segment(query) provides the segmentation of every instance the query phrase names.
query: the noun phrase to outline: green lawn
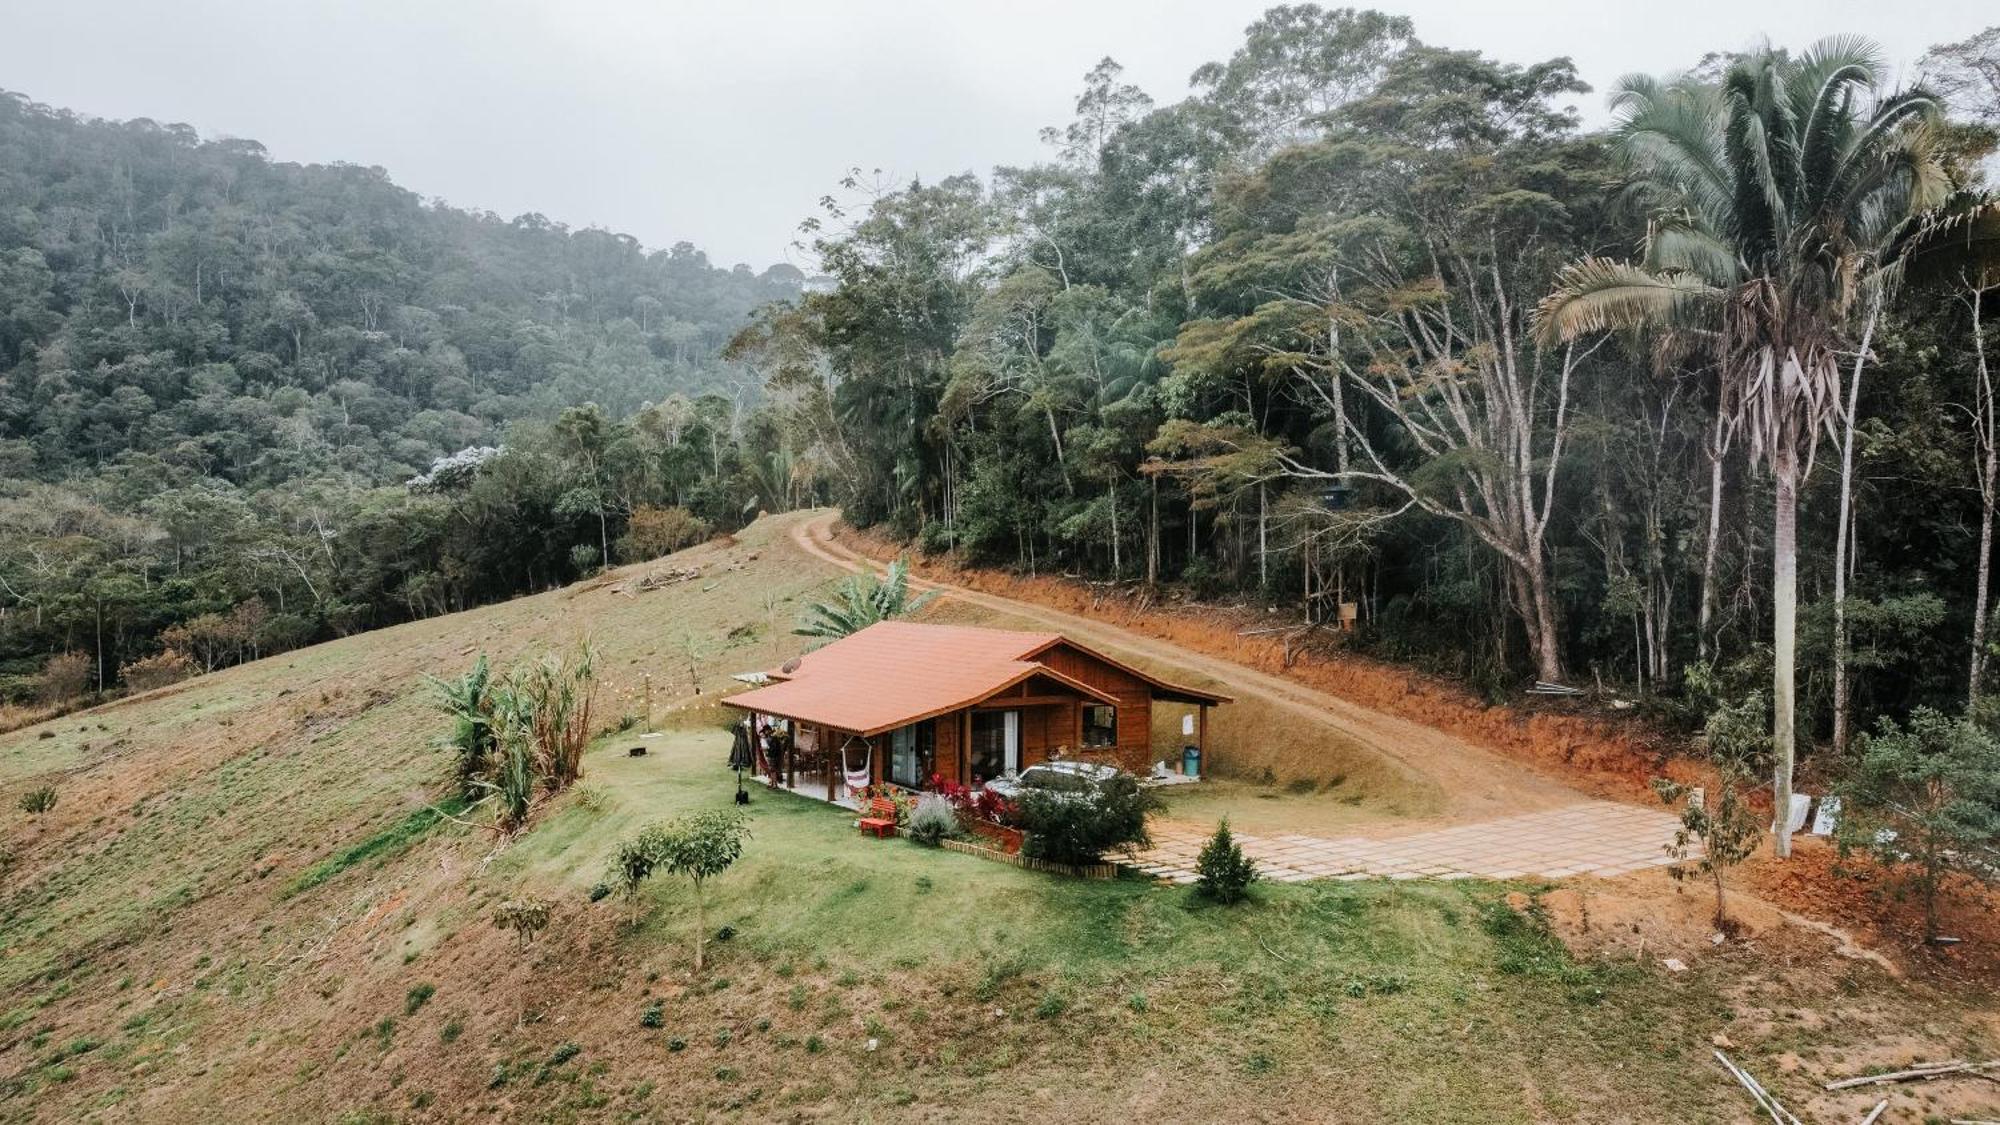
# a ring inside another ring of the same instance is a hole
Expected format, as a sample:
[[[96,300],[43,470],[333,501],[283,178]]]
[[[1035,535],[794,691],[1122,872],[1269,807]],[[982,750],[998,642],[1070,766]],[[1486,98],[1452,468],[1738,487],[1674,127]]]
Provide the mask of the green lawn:
[[[1088,1087],[1106,1082],[1106,1065],[1216,1073],[1266,1096],[1334,1074],[1373,1120],[1496,1122],[1590,1115],[1588,1106],[1634,1114],[1686,1084],[1683,1068],[1701,1065],[1714,1010],[1686,1010],[1672,998],[1687,986],[1631,965],[1578,966],[1533,923],[1504,905],[1505,887],[1465,883],[1267,885],[1243,908],[1210,907],[1183,890],[1134,879],[1098,882],[1053,878],[958,854],[859,836],[848,811],[753,785],[752,840],[740,865],[711,886],[708,919],[734,931],[710,973],[782,1013],[836,1013],[817,1034],[852,1059],[860,1038],[890,1039],[932,1061],[911,1082],[947,1087],[1008,1069],[1031,1053],[1056,1072],[1089,1061]],[[698,808],[729,808],[733,785],[721,732],[701,730],[645,740],[647,757],[624,756],[635,736],[611,738],[590,755],[585,800],[571,800],[490,868],[494,891],[528,881],[575,896],[601,877],[616,839],[646,823]],[[626,952],[670,973],[685,969],[692,892],[662,877],[643,894],[643,921],[620,937]],[[1540,1110],[1523,1103],[1523,1087],[1539,1090]],[[1582,1064],[1621,1060],[1616,1075]],[[623,911],[615,897],[597,909]]]
[[[1657,956],[1579,963],[1505,900],[1540,888],[1458,881],[1260,886],[1249,904],[1225,909],[1141,880],[1078,882],[856,833],[845,810],[755,787],[747,854],[710,888],[711,971],[690,973],[691,891],[663,876],[645,889],[636,927],[619,901],[587,902],[618,841],[652,821],[731,802],[719,697],[732,671],[767,665],[792,649],[786,623],[837,575],[791,551],[776,520],[685,554],[712,577],[637,595],[606,581],[316,646],[0,738],[0,792],[53,781],[59,806],[0,824],[11,865],[0,883],[0,1123],[38,1119],[667,1120],[1069,1120],[1738,1121],[1747,1104],[1707,1056],[1711,1036],[1726,1029],[1740,1057],[1797,1107],[1855,1046],[1905,1040],[1937,1057],[1997,1054],[1986,993],[1893,983],[1872,968],[1781,947],[1704,950],[1689,973],[1666,974]],[[649,674],[664,736],[608,735],[589,753],[585,783],[538,811],[528,832],[508,841],[427,811],[448,792],[439,717],[422,676],[455,674],[484,650],[501,666],[588,635],[599,649],[603,721],[639,712]],[[1423,815],[1425,793],[1338,765],[1335,753],[1312,788],[1248,779],[1169,793],[1171,816],[1328,833],[1395,811]],[[550,929],[528,950],[493,926],[492,906],[527,892],[555,904]],[[1320,727],[1264,720],[1264,736],[1311,741]],[[706,640],[696,693],[684,667],[687,639]]]

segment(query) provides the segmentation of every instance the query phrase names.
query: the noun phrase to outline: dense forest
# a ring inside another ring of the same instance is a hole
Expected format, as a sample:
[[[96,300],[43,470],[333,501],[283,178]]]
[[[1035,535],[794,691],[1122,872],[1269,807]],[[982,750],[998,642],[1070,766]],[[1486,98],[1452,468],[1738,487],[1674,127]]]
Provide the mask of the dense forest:
[[[19,692],[132,684],[284,645],[533,589],[786,506],[816,501],[977,563],[1262,600],[1326,624],[1354,615],[1347,644],[1456,675],[1497,696],[1540,681],[1603,686],[1689,720],[1763,684],[1781,752],[1923,707],[1977,704],[1989,675],[1993,512],[2000,499],[2000,419],[1992,391],[1995,213],[1983,195],[2000,122],[2000,28],[1937,49],[1899,78],[1863,39],[1727,51],[1593,92],[1564,57],[1521,64],[1426,44],[1401,16],[1301,5],[1272,8],[1170,105],[1157,103],[1107,58],[1086,75],[1073,120],[1044,130],[1044,162],[928,181],[852,173],[802,231],[828,281],[808,288],[794,269],[718,271],[688,246],[648,254],[624,236],[426,205],[369,168],[278,166],[249,142],[201,141],[185,127],[90,121],[13,98],[0,101],[0,642]],[[1587,130],[1579,107],[1603,100],[1611,123]]]
[[[652,554],[783,498],[753,418],[759,388],[719,352],[757,306],[796,295],[804,276],[792,266],[717,268],[688,243],[649,253],[628,236],[568,228],[533,214],[511,220],[422,201],[374,168],[275,164],[254,141],[203,140],[188,126],[94,120],[0,94],[0,695],[64,697],[127,680],[147,683],[332,635],[448,610],[569,580],[611,555]]]
[[[1591,92],[1563,57],[1523,65],[1422,43],[1409,21],[1377,12],[1274,7],[1226,58],[1195,71],[1189,98],[1159,106],[1108,58],[1086,76],[1073,121],[1045,130],[1046,162],[929,182],[851,181],[807,231],[836,288],[768,308],[732,351],[762,371],[796,457],[850,515],[987,564],[1248,595],[1334,621],[1345,602],[1359,618],[1351,643],[1510,693],[1539,680],[1604,685],[1692,717],[1761,683],[1784,730],[1795,666],[1798,739],[1827,738],[1923,703],[1961,709],[1983,686],[1995,469],[1993,215],[1978,195],[2000,117],[2000,28],[1935,50],[1898,86],[1865,40],[1832,38],[1796,54],[1768,46],[1688,60],[1689,70]],[[1608,97],[1613,123],[1586,131],[1577,106]]]

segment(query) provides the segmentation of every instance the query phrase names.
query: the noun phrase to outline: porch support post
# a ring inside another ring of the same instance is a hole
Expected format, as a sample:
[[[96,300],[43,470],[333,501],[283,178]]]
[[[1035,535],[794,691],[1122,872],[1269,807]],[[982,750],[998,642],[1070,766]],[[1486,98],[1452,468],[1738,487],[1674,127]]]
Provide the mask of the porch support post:
[[[830,803],[836,801],[836,766],[832,758],[836,755],[822,752],[822,763],[826,773],[827,793],[827,799]],[[839,760],[838,771],[844,774],[844,767],[846,740],[843,736],[842,745],[838,748],[837,755]]]
[[[1197,746],[1201,761],[1201,774],[1205,777],[1210,773],[1211,764],[1208,759],[1208,753],[1206,741],[1209,708],[1206,703],[1198,705]]]
[[[961,712],[961,734],[958,758],[958,780],[960,785],[969,785],[969,767],[972,711],[968,708]]]

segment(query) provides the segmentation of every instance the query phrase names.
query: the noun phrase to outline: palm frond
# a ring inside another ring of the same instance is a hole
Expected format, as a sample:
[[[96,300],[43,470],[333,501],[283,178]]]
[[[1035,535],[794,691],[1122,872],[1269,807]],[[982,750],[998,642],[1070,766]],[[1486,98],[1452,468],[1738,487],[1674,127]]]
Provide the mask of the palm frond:
[[[1532,317],[1537,338],[1546,347],[1597,331],[1632,329],[1673,323],[1703,303],[1712,301],[1722,292],[1693,274],[1684,272],[1654,273],[1634,264],[1598,258],[1587,258],[1563,269],[1552,292],[1537,306]]]
[[[885,574],[879,579],[872,574],[858,575],[846,579],[836,587],[837,597],[831,601],[814,603],[807,608],[807,617],[794,630],[795,634],[833,639],[848,636],[878,622],[915,613],[936,597],[935,590],[912,599],[909,594],[907,560],[899,558],[890,564]]]
[[[1691,273],[1714,285],[1729,285],[1741,277],[1742,267],[1734,248],[1711,230],[1688,222],[1681,216],[1659,220],[1648,234],[1646,268],[1656,274],[1679,272]]]

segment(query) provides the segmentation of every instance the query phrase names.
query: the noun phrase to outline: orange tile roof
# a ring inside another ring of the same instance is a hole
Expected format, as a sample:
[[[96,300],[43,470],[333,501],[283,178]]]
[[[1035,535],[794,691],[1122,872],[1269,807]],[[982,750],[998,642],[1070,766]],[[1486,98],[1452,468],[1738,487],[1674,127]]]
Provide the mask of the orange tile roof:
[[[805,655],[792,670],[771,672],[776,683],[723,699],[730,705],[868,736],[968,706],[1033,676],[1047,676],[1082,694],[1114,701],[1105,693],[1028,658],[1066,640],[1062,635],[885,620]]]

